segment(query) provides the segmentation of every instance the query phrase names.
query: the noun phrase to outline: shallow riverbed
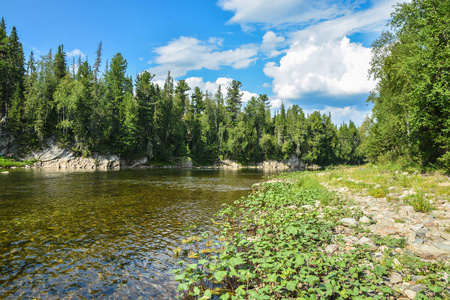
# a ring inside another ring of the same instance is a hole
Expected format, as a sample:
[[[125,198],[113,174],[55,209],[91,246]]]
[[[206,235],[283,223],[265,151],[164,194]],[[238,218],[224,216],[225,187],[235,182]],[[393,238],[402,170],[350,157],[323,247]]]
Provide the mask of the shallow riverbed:
[[[199,231],[208,230],[213,226],[210,220],[220,209],[223,202],[230,203],[248,193],[253,184],[272,174],[254,170],[185,170],[169,169],[75,172],[33,169],[29,170],[12,170],[7,174],[0,174],[0,299],[26,299],[30,298],[49,299],[71,298],[78,299],[91,298],[132,299],[170,299],[175,297],[176,285],[169,272],[175,267],[175,259],[172,250],[179,246],[186,226],[196,224]]]

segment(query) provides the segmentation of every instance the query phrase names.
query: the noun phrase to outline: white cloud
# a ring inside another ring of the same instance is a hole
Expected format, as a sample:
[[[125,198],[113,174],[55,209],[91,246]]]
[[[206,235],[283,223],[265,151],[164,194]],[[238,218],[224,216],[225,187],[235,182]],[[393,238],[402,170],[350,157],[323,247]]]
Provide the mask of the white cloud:
[[[356,32],[366,33],[371,32],[380,33],[385,28],[386,22],[390,17],[390,13],[393,11],[392,6],[399,2],[396,0],[380,0],[375,2],[374,6],[366,10],[362,10],[357,12],[349,11],[344,13],[336,18],[325,21],[312,24],[303,29],[292,33],[292,42],[299,42],[313,40],[317,43],[338,39],[352,34]]]
[[[220,85],[223,96],[226,97],[227,95],[227,90],[231,85],[233,79],[228,77],[223,77],[217,78],[217,80],[213,82],[207,81],[205,83],[202,77],[190,77],[185,79],[186,83],[191,87],[190,95],[195,87],[199,87],[203,92],[207,91],[213,94],[217,91]],[[253,93],[245,90],[241,90],[242,96],[242,103],[244,104],[250,101],[251,97],[257,98],[259,96],[257,93]]]
[[[357,106],[337,107],[325,106],[323,109],[319,110],[322,114],[331,114],[331,119],[334,124],[340,126],[343,122],[347,123],[351,120],[357,127],[361,125],[366,115],[371,116],[372,112],[370,110],[364,111],[366,110],[359,110],[355,107]],[[305,114],[310,114],[315,110],[305,110]]]
[[[80,57],[80,55],[83,59],[86,56],[82,51],[78,49],[75,49],[69,52],[66,52],[66,56],[69,58],[76,57]]]
[[[137,58],[141,61],[143,61],[143,57],[141,57]]]
[[[253,28],[251,24],[264,24],[267,26],[278,26],[284,24],[300,24],[317,20],[321,20],[333,18],[344,13],[347,13],[359,6],[359,1],[355,1],[340,3],[329,0],[279,0],[275,1],[271,0],[219,0],[218,5],[224,10],[230,11],[234,13],[233,17],[228,22],[233,23],[241,24],[242,28],[247,31]]]
[[[284,102],[282,100],[277,98],[278,99],[274,99],[270,100],[271,110],[277,110],[281,108],[281,104]]]
[[[253,93],[246,91],[242,91],[242,103],[248,103],[250,101],[252,97],[258,98],[259,95],[255,93]]]
[[[326,95],[346,95],[367,93],[375,87],[375,82],[368,79],[368,71],[370,67],[371,53],[369,48],[357,43],[350,41],[347,37],[356,32],[367,33],[379,33],[383,28],[392,11],[391,7],[397,0],[379,0],[371,8],[355,12],[341,8],[342,14],[334,19],[313,23],[303,29],[291,33],[287,41],[290,45],[278,63],[270,62],[265,65],[264,71],[267,76],[273,78],[272,87],[274,93],[278,98],[289,99],[300,98],[309,93],[320,93]]]
[[[261,48],[264,54],[269,57],[274,57],[279,55],[283,52],[276,50],[285,43],[285,38],[281,36],[277,36],[273,31],[268,31],[263,37],[263,41],[261,45]]]
[[[185,79],[186,83],[190,86],[192,91],[197,85],[203,92],[207,91],[214,94],[218,89],[219,85],[221,86],[221,90],[224,95],[225,97],[226,95],[226,89],[231,86],[232,80],[234,79],[226,77],[221,77],[216,80],[217,81],[211,82],[210,81],[204,82],[204,81],[202,77],[190,77]]]
[[[262,87],[263,86],[264,88],[268,88],[272,85],[269,83],[263,83]]]
[[[258,47],[252,44],[244,45],[236,49],[222,50],[223,39],[211,38],[206,42],[192,37],[182,37],[172,41],[167,45],[155,49],[157,56],[154,62],[158,66],[150,68],[150,72],[155,73],[157,78],[164,78],[170,69],[171,75],[175,78],[186,75],[187,71],[204,69],[217,70],[222,66],[230,66],[236,69],[246,68],[257,59]]]
[[[274,93],[280,98],[289,99],[301,98],[304,94],[318,92],[331,95],[339,95],[365,93],[374,88],[374,82],[367,79],[367,71],[370,66],[371,53],[369,48],[366,48],[359,44],[350,42],[348,38],[344,37],[339,41],[331,41],[326,43],[318,44],[312,40],[305,44],[301,44],[297,43],[292,45],[278,65],[272,62],[266,64],[264,71],[266,75],[273,78],[272,84]]]

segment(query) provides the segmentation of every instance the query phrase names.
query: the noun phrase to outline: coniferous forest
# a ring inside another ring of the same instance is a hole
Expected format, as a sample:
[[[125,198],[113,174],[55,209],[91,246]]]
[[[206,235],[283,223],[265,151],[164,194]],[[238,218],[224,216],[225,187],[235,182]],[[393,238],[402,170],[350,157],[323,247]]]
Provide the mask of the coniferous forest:
[[[48,137],[55,138],[62,144],[85,156],[95,151],[116,153],[123,157],[134,158],[145,156],[154,161],[169,161],[177,157],[189,156],[198,163],[210,164],[219,159],[230,159],[245,163],[274,159],[285,159],[295,154],[305,162],[322,165],[337,164],[353,164],[367,160],[399,161],[417,165],[450,168],[450,91],[449,2],[425,0],[397,5],[390,22],[390,30],[383,33],[374,43],[372,49],[373,55],[370,75],[379,82],[367,101],[374,102],[373,117],[367,117],[358,129],[352,121],[347,124],[333,124],[330,116],[316,111],[308,115],[297,105],[271,113],[268,95],[251,99],[245,106],[242,102],[241,82],[234,80],[229,88],[219,87],[218,91],[203,91],[197,87],[191,88],[184,80],[174,81],[169,72],[163,88],[152,81],[154,76],[145,70],[134,79],[127,74],[127,61],[119,52],[106,62],[102,55],[102,42],[98,44],[94,65],[80,59],[68,62],[62,45],[40,57],[35,57],[32,51],[26,59],[16,28],[12,27],[9,33],[4,19],[0,25],[0,111],[3,131],[13,134],[16,142],[30,149],[42,147]]]

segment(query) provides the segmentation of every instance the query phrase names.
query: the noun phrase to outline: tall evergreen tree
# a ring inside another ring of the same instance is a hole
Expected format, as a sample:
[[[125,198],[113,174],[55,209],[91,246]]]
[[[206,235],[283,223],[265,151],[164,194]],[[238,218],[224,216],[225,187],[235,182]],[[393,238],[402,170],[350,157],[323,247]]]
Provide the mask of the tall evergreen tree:
[[[242,94],[240,91],[240,89],[242,85],[240,81],[233,80],[230,87],[227,90],[226,106],[228,114],[230,124],[235,124],[237,120],[239,112],[240,112],[242,101]]]
[[[94,81],[97,82],[98,80],[98,76],[101,63],[102,47],[102,41],[100,41],[98,45],[98,47],[96,53],[96,60],[94,64]]]
[[[65,77],[67,71],[66,58],[66,54],[65,54],[63,45],[59,45],[58,48],[57,52],[55,55],[53,65],[53,72],[57,82],[63,78]]]

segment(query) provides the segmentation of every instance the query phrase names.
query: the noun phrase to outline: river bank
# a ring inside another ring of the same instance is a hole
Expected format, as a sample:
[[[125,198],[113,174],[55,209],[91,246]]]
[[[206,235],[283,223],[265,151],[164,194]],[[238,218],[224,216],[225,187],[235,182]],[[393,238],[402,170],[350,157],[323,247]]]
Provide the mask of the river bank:
[[[317,169],[319,166],[308,166],[302,162],[299,158],[294,156],[282,161],[272,160],[244,165],[234,161],[228,160],[219,160],[210,165],[202,166],[195,165],[190,157],[183,157],[175,158],[169,163],[161,164],[157,164],[151,161],[146,157],[133,160],[122,158],[116,154],[110,153],[101,154],[99,153],[93,153],[87,157],[79,156],[68,148],[62,148],[53,140],[48,140],[46,148],[32,152],[24,156],[19,158],[19,161],[7,160],[9,164],[0,165],[0,167],[24,167],[28,168],[33,167],[37,168],[76,169],[95,170],[93,169],[106,170],[131,169],[171,168],[179,168],[192,169],[196,168],[207,169],[230,169],[253,168],[259,169],[296,170],[303,170],[307,168]],[[0,153],[6,153],[6,151],[0,151]]]
[[[450,269],[450,197],[450,178],[441,175],[425,176],[379,169],[372,165],[356,168],[344,168],[318,173],[300,172],[283,174],[267,182],[255,186],[252,194],[224,208],[220,214],[222,221],[219,225],[220,241],[214,241],[207,233],[187,239],[179,252],[184,266],[176,271],[180,294],[184,299],[209,299],[214,293],[222,299],[277,299],[298,297],[304,299],[340,299],[448,299],[450,295],[449,283]]]

